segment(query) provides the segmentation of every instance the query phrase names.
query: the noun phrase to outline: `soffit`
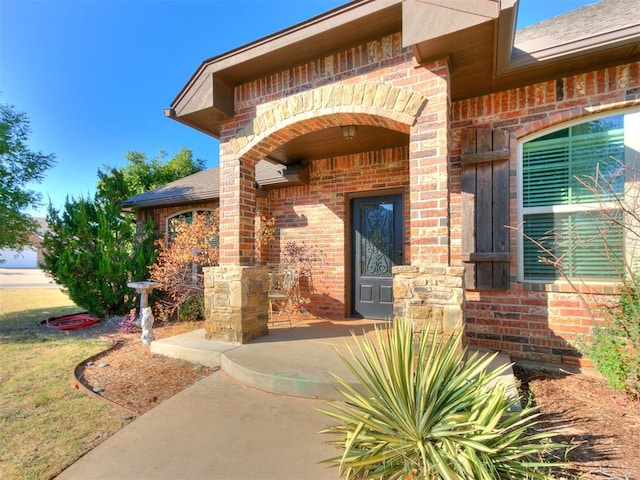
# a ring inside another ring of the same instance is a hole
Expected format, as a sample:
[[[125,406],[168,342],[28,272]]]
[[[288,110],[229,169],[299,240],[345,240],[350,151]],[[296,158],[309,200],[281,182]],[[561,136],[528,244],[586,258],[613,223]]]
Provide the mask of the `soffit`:
[[[385,128],[359,125],[357,128],[355,138],[348,140],[344,138],[340,127],[332,127],[298,137],[291,141],[281,146],[269,154],[269,159],[285,165],[289,165],[342,155],[346,155],[360,152],[383,149],[407,145],[410,137],[406,134]]]
[[[343,50],[349,46],[358,45],[401,30],[402,20],[402,0],[356,0],[306,21],[223,54],[205,60],[171,104],[177,115],[193,111],[188,106],[194,96],[201,92],[203,83],[205,91],[213,77],[232,85],[237,85]]]

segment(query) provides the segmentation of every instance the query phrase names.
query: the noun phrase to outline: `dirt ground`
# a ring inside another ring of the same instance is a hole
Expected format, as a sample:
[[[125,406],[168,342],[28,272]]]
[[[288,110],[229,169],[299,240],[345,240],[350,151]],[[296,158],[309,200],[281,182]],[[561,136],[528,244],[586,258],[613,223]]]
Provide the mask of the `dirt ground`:
[[[561,435],[559,440],[574,447],[569,456],[570,469],[567,473],[581,479],[640,480],[640,403],[610,391],[604,381],[596,377],[579,374],[553,374],[540,370],[525,370],[516,367],[515,372],[520,382],[522,394],[536,404],[543,414],[543,428],[553,430]],[[112,322],[84,335],[95,336],[97,332],[118,343],[114,348],[94,359],[92,365],[81,368],[81,380],[86,387],[103,389],[98,395],[140,413],[145,412],[211,373],[212,369],[150,353],[141,343],[139,333],[124,335],[119,333]],[[154,335],[159,339],[202,327],[198,322],[154,327]]]
[[[574,447],[569,453],[570,473],[581,479],[640,479],[640,402],[631,400],[623,395],[612,392],[603,379],[581,374],[553,374],[543,371],[523,370],[516,367],[515,372],[521,383],[521,390],[525,398],[530,398],[539,408],[542,413],[542,422],[543,428],[556,432],[561,436],[556,440]]]

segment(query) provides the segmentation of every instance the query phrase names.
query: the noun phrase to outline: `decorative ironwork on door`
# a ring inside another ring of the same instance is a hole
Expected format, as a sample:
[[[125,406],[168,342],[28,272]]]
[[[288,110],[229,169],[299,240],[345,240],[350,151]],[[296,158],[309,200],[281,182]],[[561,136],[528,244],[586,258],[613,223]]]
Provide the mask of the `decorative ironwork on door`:
[[[383,203],[376,205],[370,205],[366,206],[361,209],[361,222],[363,233],[361,236],[361,275],[384,276],[391,276],[392,259],[393,231],[393,204]]]
[[[393,266],[401,263],[403,250],[402,227],[403,223],[402,200],[400,195],[354,199],[352,205],[353,229],[352,243],[353,247],[353,315],[371,318],[388,318],[393,316]]]

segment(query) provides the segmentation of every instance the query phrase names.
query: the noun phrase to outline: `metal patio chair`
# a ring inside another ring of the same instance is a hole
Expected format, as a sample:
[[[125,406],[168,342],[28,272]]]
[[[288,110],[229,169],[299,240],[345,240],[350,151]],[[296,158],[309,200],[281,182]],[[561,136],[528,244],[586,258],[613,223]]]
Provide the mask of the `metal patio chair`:
[[[269,323],[274,324],[283,321],[288,321],[290,329],[292,326],[290,313],[293,307],[298,284],[298,274],[295,268],[284,266],[277,266],[270,274],[270,288],[268,296],[269,306]],[[281,317],[285,314],[286,320]]]

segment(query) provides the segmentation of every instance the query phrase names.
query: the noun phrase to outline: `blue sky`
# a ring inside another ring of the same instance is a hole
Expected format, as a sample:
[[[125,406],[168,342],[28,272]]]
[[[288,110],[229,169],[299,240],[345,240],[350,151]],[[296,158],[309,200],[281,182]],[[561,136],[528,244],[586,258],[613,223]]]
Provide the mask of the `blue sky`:
[[[32,187],[43,194],[43,207],[30,213],[44,217],[49,199],[59,209],[68,195],[74,197],[93,195],[99,167],[106,164],[116,167],[126,165],[125,152],[135,149],[152,157],[164,150],[170,157],[186,145],[210,167],[218,165],[218,144],[217,140],[164,117],[163,112],[202,61],[322,13],[346,2],[341,0],[0,0],[0,103],[8,103],[27,114],[31,122],[30,146],[32,150],[56,155],[57,165],[48,171],[45,181]],[[521,0],[519,28],[596,1],[594,0]]]

